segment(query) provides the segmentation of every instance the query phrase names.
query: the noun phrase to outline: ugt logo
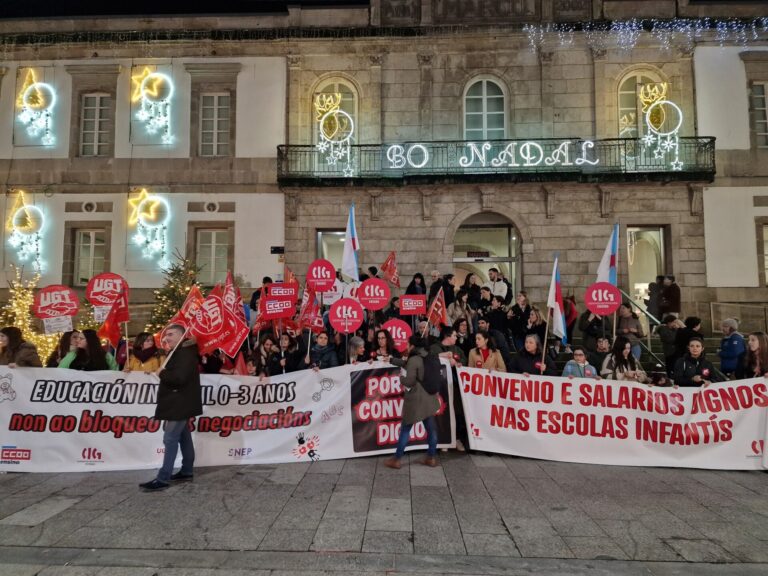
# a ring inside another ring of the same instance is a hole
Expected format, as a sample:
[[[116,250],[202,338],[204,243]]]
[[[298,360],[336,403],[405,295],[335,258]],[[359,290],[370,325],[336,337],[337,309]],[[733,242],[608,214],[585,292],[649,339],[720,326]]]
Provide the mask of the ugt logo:
[[[219,330],[223,323],[223,313],[222,315],[223,304],[221,299],[217,297],[212,297],[208,296],[203,302],[200,308],[196,313],[196,317],[198,329],[205,334],[214,334]]]

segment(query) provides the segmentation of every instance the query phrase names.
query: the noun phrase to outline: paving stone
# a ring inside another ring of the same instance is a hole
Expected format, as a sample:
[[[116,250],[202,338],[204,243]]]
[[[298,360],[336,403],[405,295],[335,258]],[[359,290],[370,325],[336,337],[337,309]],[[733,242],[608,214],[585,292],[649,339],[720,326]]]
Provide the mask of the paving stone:
[[[450,492],[447,487],[415,487],[411,489],[413,515],[430,516],[445,516],[455,518],[455,510]]]
[[[612,540],[608,537],[586,537],[564,536],[563,539],[576,558],[591,559],[604,559],[608,560],[623,559],[629,559],[622,549]]]
[[[408,532],[412,532],[412,516],[411,501],[407,499],[381,498],[372,498],[370,502],[370,507],[368,511],[367,518],[366,530],[383,531]]]
[[[547,519],[535,519],[527,518],[510,522],[505,518],[506,525],[518,549],[523,557],[540,557],[573,558],[574,556],[563,539],[557,533]]]
[[[466,554],[466,550],[456,517],[450,518],[430,516],[414,515],[414,551],[418,554]]]
[[[324,513],[324,517],[358,515],[364,515],[368,512],[370,500],[370,488],[365,486],[353,485],[346,486],[336,486],[329,500]]]
[[[743,562],[768,562],[768,548],[765,543],[752,537],[744,528],[730,523],[720,522],[702,522],[696,526],[700,532]]]
[[[418,463],[412,459],[410,469],[410,482],[411,486],[447,486],[447,481],[442,466],[438,466],[433,468]]]
[[[381,553],[408,554],[414,553],[414,536],[412,532],[384,531],[369,530],[365,530],[362,552]]]
[[[307,551],[311,546],[316,530],[311,530],[297,529],[295,530],[277,529],[272,528],[267,534],[261,542],[259,546],[259,550],[272,551]]]
[[[35,526],[40,524],[69,508],[81,500],[78,498],[73,498],[52,496],[33,504],[15,513],[0,520],[0,525],[31,526]]]
[[[311,550],[320,551],[341,551],[358,552],[361,550],[366,521],[365,516],[354,518],[324,518],[319,525],[310,548]]]
[[[596,521],[610,538],[621,548],[630,559],[639,560],[678,561],[683,558],[665,542],[638,520],[620,520],[606,519]]]
[[[27,564],[6,564],[0,563],[0,576],[37,576],[42,570],[46,568],[45,565]]]
[[[520,557],[520,553],[509,535],[505,534],[470,534],[464,533],[463,538],[468,555],[477,556],[501,556]]]
[[[104,570],[102,567],[86,566],[49,566],[37,573],[37,576],[93,576],[98,574]]]
[[[316,462],[312,462],[306,473],[309,474],[340,474],[344,466],[344,460],[321,460]]]
[[[702,538],[701,533],[691,526],[669,512],[665,510],[657,510],[651,513],[647,513],[639,516],[639,520],[653,532],[663,538],[683,538],[698,539]]]
[[[710,540],[702,540],[679,538],[665,538],[665,542],[679,553],[685,560],[693,562],[720,563],[737,562],[737,558]]]
[[[602,529],[582,511],[571,507],[554,506],[542,509],[557,532],[563,536],[576,536],[601,537],[605,535]]]

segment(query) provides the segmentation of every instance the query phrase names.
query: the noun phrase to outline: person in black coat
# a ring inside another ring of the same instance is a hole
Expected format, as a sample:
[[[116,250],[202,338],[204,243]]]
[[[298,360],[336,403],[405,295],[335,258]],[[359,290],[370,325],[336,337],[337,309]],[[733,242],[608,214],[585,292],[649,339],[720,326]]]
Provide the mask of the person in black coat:
[[[704,347],[703,340],[697,336],[693,336],[688,343],[688,351],[683,357],[678,359],[675,366],[674,377],[674,385],[678,386],[695,387],[706,386],[714,382],[720,382],[724,380],[720,373],[716,370],[713,364],[704,357]]]
[[[516,353],[512,359],[511,366],[508,371],[520,374],[557,376],[558,374],[551,359],[547,358],[542,362],[542,346],[541,341],[536,334],[530,334],[525,337],[523,348]]]
[[[279,351],[271,353],[268,363],[270,376],[274,376],[297,371],[302,368],[303,360],[303,354],[296,340],[289,334],[284,332],[280,338]]]
[[[330,343],[328,333],[324,331],[317,334],[315,343],[310,350],[310,367],[316,370],[322,370],[339,366],[335,347]]]
[[[192,480],[195,452],[192,437],[188,424],[188,419],[203,414],[199,369],[199,356],[195,341],[185,339],[185,328],[177,324],[171,324],[164,332],[162,345],[170,353],[167,362],[157,373],[159,381],[155,419],[165,421],[163,440],[165,449],[163,463],[155,479],[139,486],[146,491],[155,491],[167,488],[172,481]],[[182,454],[182,466],[178,473],[172,475],[175,458],[180,447]]]

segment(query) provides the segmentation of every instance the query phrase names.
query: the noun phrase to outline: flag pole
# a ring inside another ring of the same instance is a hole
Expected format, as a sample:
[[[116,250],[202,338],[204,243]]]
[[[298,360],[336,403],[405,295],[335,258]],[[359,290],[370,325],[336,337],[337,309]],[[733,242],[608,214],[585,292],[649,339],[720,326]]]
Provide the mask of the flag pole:
[[[552,315],[552,308],[548,307],[547,321],[545,323],[545,331],[544,340],[542,343],[542,356],[541,360],[540,373],[543,374],[545,366],[545,357],[547,350],[547,340],[549,331],[550,319]]]
[[[124,366],[124,368],[128,366],[130,361],[130,349],[128,331],[128,322],[124,322],[125,335],[126,357],[126,362]]]

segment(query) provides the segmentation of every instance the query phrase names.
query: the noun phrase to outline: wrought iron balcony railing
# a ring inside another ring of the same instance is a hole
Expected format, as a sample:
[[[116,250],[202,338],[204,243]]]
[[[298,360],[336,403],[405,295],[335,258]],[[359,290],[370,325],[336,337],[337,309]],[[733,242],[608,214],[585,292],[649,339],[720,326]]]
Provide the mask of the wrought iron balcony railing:
[[[639,139],[607,139],[594,141],[575,139],[505,140],[481,142],[459,141],[416,142],[370,145],[349,145],[345,142],[319,145],[278,145],[278,180],[283,184],[335,185],[373,181],[397,183],[407,181],[564,181],[609,182],[656,180],[686,180],[711,181],[715,174],[715,139],[710,137],[678,137],[674,135],[654,135]]]

